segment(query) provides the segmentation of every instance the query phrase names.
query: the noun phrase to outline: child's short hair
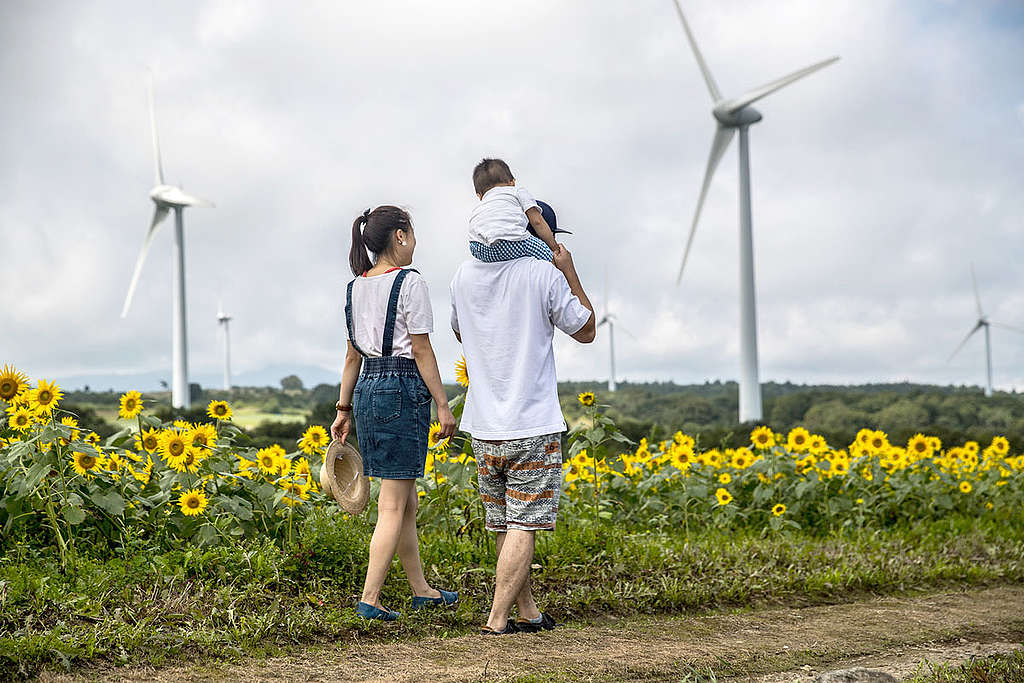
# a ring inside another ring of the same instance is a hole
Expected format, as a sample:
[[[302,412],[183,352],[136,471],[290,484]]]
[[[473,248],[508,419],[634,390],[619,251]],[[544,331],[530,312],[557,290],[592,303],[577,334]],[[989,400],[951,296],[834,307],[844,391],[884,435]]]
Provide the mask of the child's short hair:
[[[484,158],[475,167],[473,173],[473,181],[475,192],[481,196],[495,186],[505,183],[514,182],[514,178],[508,165],[503,160]]]

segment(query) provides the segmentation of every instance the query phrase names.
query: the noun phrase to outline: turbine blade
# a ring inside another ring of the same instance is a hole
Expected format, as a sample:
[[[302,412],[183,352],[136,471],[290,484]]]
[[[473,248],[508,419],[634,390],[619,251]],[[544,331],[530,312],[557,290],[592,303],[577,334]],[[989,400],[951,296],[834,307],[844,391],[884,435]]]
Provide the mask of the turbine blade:
[[[674,0],[675,7],[699,66],[712,98],[713,102],[717,102],[722,99],[721,94],[701,53],[686,19],[681,6],[679,0]]]
[[[149,103],[155,170],[155,180],[157,185],[165,185],[157,130],[155,113],[154,92],[154,78],[151,70],[150,74],[149,95]]]
[[[946,361],[948,362],[965,346],[970,337],[982,327],[983,323],[979,322],[973,327],[960,344],[953,352]]]
[[[835,56],[799,70],[781,78],[749,91],[741,96],[727,101],[716,107],[716,110],[733,113],[772,93],[773,92],[839,60],[839,56]]]
[[[608,313],[608,285],[607,265],[605,265],[604,270],[603,297],[603,311],[606,316]]]
[[[735,128],[728,128],[718,125],[713,139],[703,183],[685,248],[682,263],[677,278],[677,285],[680,283],[705,199],[715,170],[735,134]]]
[[[638,337],[620,323],[618,323],[618,327],[629,336],[633,339],[639,341]]]
[[[984,315],[981,304],[980,297],[977,285],[974,266],[972,261],[970,268],[972,280],[973,290],[976,302],[977,313],[979,318],[983,318]]]
[[[1020,334],[1024,334],[1024,329],[1017,327],[1008,325],[1001,323],[995,322],[991,322],[988,324],[994,325],[1000,328],[1015,332]]]
[[[149,230],[147,234],[143,245],[138,257],[121,315],[122,318],[126,317],[129,310],[141,271],[152,240],[159,224],[167,215],[170,210],[166,207],[158,205],[155,209]]]

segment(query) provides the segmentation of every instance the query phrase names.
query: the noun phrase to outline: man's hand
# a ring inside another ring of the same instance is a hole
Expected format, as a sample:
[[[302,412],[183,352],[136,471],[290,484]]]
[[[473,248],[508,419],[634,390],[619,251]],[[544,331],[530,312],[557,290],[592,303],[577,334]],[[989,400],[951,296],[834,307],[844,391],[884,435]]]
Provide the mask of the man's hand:
[[[331,427],[331,433],[332,437],[342,442],[346,440],[351,428],[351,412],[346,411],[342,412],[338,412],[337,416]]]
[[[443,404],[438,407],[438,418],[441,428],[438,438],[443,439],[448,438],[454,435],[456,430],[456,424],[454,416],[447,404]]]
[[[553,263],[562,273],[567,275],[571,272],[575,272],[575,269],[571,254],[567,248],[561,243],[556,243],[557,250],[553,251]]]

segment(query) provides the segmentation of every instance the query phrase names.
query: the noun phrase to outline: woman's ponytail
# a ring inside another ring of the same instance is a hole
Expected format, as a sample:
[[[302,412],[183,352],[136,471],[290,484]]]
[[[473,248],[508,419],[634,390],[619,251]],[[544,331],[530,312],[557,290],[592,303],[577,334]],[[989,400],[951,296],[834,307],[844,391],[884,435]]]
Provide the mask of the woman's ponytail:
[[[364,213],[357,217],[353,223],[352,232],[352,244],[349,258],[350,264],[353,274],[357,277],[370,269],[373,265],[369,258],[362,234],[362,226],[367,224],[371,209],[367,209]]]
[[[353,222],[352,235],[352,245],[349,259],[352,272],[357,277],[371,269],[379,255],[388,251],[392,244],[392,234],[400,229],[408,232],[412,230],[411,218],[406,211],[396,206],[384,205],[372,210],[368,209]],[[372,262],[367,252],[373,253],[374,257]]]

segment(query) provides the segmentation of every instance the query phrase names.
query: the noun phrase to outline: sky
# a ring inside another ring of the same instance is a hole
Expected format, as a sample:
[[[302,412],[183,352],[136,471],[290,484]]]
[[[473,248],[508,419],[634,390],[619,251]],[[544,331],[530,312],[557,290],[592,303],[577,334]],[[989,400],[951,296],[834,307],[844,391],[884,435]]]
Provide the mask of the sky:
[[[35,377],[80,378],[87,375],[170,376],[172,220],[157,234],[127,318],[119,314],[152,211],[153,162],[146,90],[151,68],[166,179],[217,205],[185,212],[190,361],[193,377],[217,377],[222,364],[216,317],[218,300],[232,317],[232,366],[237,375],[270,367],[321,368],[330,378],[344,357],[343,300],[352,220],[368,206],[399,203],[411,212],[419,241],[414,264],[429,282],[435,318],[433,341],[443,378],[451,380],[460,350],[448,327],[450,277],[467,254],[467,220],[475,202],[470,173],[481,156],[501,156],[532,195],[552,203],[590,299],[617,315],[616,360],[619,380],[695,382],[735,379],[739,372],[738,157],[735,141],[714,176],[683,282],[675,282],[714,130],[709,96],[670,0],[619,2],[263,2],[259,0],[161,3],[8,1],[0,4],[0,265],[0,357]],[[969,268],[974,263],[983,310],[992,320],[1024,328],[1024,78],[1024,3],[914,0],[683,0],[691,27],[724,97],[730,97],[835,54],[842,60],[756,103],[765,119],[751,128],[751,174],[761,380],[803,383],[918,382],[979,385],[984,380],[984,341],[979,332],[951,362],[947,359],[977,320]],[[604,329],[588,347],[557,334],[555,348],[559,379],[606,379],[609,341]],[[995,387],[1024,389],[1024,334],[991,328]]]

